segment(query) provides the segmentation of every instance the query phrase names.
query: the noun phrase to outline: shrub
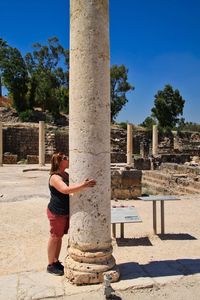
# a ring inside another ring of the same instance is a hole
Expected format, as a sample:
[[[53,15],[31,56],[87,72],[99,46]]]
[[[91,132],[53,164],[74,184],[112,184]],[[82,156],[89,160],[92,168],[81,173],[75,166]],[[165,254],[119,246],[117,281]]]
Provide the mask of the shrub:
[[[30,122],[33,116],[33,111],[29,109],[29,110],[24,111],[19,113],[19,117],[21,121],[26,122]]]

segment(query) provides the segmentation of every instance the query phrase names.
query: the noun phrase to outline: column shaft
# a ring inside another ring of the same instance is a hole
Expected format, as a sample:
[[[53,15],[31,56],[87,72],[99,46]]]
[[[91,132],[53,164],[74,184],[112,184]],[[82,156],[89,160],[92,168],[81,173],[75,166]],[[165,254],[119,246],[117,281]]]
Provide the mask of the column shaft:
[[[44,166],[45,164],[45,126],[44,121],[39,121],[39,164],[40,166]]]
[[[155,156],[158,154],[158,127],[157,125],[153,125],[152,144],[152,155]]]
[[[132,160],[133,148],[133,143],[132,128],[133,127],[132,124],[127,124],[127,164],[132,164]]]
[[[3,164],[3,129],[2,122],[0,122],[0,166],[4,165]]]
[[[104,273],[109,271],[114,281],[118,279],[119,275],[113,268],[115,267],[115,260],[112,255],[111,234],[111,210],[110,205],[111,195],[110,162],[110,65],[108,0],[70,0],[70,89],[69,134],[70,180],[70,184],[81,182],[87,178],[94,178],[97,182],[96,186],[75,194],[71,197],[70,206],[70,226],[68,255],[66,261],[66,275],[69,280],[77,284],[84,284],[102,282]]]

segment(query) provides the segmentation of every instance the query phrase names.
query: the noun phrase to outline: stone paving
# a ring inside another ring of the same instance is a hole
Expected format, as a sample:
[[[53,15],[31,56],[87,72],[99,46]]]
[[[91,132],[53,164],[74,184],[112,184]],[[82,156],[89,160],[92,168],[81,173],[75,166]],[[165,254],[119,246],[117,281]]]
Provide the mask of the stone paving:
[[[82,295],[87,294],[91,292],[95,292],[95,294],[99,299],[103,299],[103,289],[102,285],[78,286],[73,285],[66,281],[64,277],[57,277],[47,273],[48,272],[36,272],[26,272],[0,277],[0,300],[17,300],[41,299],[67,297],[66,299],[69,299],[79,295],[81,300]],[[154,286],[167,284],[175,280],[179,280],[185,276],[191,275],[200,277],[200,259],[188,259],[184,260],[170,262],[157,262],[144,266],[136,264],[129,264],[123,268],[121,268],[121,276],[120,281],[112,284],[113,289],[118,292],[129,289],[144,288],[150,288]]]
[[[139,259],[139,253],[137,256],[137,248],[144,252],[148,257],[148,252],[145,252],[145,244],[142,248],[138,247],[120,247],[120,240],[114,241],[114,255],[118,263],[121,275],[120,280],[112,285],[115,291],[119,293],[128,289],[150,288],[156,286],[165,285],[171,282],[180,280],[187,277],[197,277],[200,281],[200,256],[197,255],[199,247],[199,230],[197,225],[188,229],[188,234],[196,237],[187,242],[186,234],[179,234],[178,239],[184,238],[182,241],[175,241],[180,249],[182,244],[182,252],[178,253],[175,259],[170,256],[170,246],[166,254],[161,256],[160,252],[164,251],[165,247],[163,246],[166,241],[162,240],[157,237],[153,237],[154,247],[146,247],[147,251],[151,248],[155,253],[151,260],[147,258],[148,262],[144,262]],[[51,275],[46,272],[44,266],[44,270],[32,270],[14,273],[0,276],[0,300],[4,300],[11,299],[15,300],[44,299],[104,299],[102,285],[78,286],[72,285],[63,277],[58,277]],[[0,169],[0,202],[28,201],[29,198],[36,196],[48,198],[48,189],[44,183],[48,177],[48,172],[40,172],[48,170],[48,166],[33,172],[21,172],[28,168],[33,170],[37,166],[5,166]],[[126,227],[125,235],[129,235],[132,230],[133,226],[141,226],[131,224]],[[143,207],[144,209],[146,205],[140,202],[139,213]],[[156,246],[159,239],[160,248],[156,254]],[[144,223],[140,233],[145,229],[146,224],[144,220]],[[153,229],[147,222],[148,230]],[[183,224],[180,217],[180,229]],[[191,249],[192,243],[197,248]],[[15,192],[13,195],[13,186],[15,186]],[[144,211],[143,219],[147,216]],[[177,223],[177,230],[179,229],[177,220],[174,222]],[[123,243],[126,246],[126,238]],[[169,223],[167,228],[171,229]],[[88,294],[88,298],[83,297]],[[140,227],[133,227],[138,229]],[[35,188],[37,183],[37,189]]]

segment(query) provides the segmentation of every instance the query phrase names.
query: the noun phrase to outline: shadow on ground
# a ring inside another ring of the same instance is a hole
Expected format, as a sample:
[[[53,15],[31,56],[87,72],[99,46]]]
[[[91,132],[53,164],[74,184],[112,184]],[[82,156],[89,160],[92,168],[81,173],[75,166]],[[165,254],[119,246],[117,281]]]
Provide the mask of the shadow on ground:
[[[178,259],[176,260],[175,260],[154,261],[144,265],[133,262],[126,263],[120,264],[118,266],[120,270],[121,278],[123,280],[134,279],[144,277],[159,277],[172,276],[176,276],[185,275],[183,276],[198,274],[196,273],[200,273],[200,259]]]
[[[152,244],[148,237],[142,237],[140,238],[118,238],[117,237],[116,242],[119,247],[126,246],[126,247],[129,246],[152,246]]]
[[[193,236],[189,234],[185,233],[180,233],[178,234],[160,234],[158,235],[161,240],[196,240],[198,239]]]

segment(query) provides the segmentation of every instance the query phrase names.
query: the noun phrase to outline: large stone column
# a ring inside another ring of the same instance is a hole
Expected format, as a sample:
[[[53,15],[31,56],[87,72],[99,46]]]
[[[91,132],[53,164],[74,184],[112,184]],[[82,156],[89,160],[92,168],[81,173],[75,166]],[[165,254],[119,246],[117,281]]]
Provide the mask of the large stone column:
[[[2,122],[0,122],[0,166],[4,165],[3,164],[3,131]]]
[[[44,121],[39,121],[39,166],[44,166],[45,164],[45,126]]]
[[[97,182],[96,186],[75,194],[71,197],[70,204],[70,226],[68,255],[66,259],[65,266],[66,275],[69,280],[76,284],[86,284],[102,282],[104,274],[109,273],[114,281],[118,280],[119,274],[116,270],[115,260],[112,255],[111,232],[111,211],[110,206],[111,192],[110,159],[110,64],[109,41],[109,18],[108,14],[109,6],[108,0],[70,0],[70,101],[69,124],[69,132],[70,184],[81,182],[87,178],[94,178]]]
[[[158,127],[157,125],[153,125],[152,136],[152,155],[155,156],[158,154]]]
[[[127,164],[132,164],[132,159],[133,147],[133,143],[132,128],[133,127],[132,124],[127,124]]]

